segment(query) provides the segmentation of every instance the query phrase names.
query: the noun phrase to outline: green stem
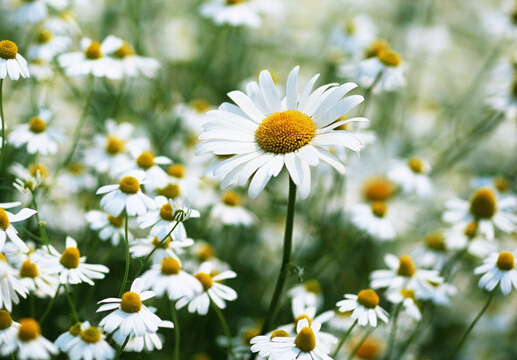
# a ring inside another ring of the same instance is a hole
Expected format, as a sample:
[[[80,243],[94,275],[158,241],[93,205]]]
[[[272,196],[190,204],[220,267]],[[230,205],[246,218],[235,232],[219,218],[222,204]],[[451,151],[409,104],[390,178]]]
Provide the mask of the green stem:
[[[358,323],[358,319],[357,318],[354,322],[343,336],[340,341],[336,349],[332,355],[331,357],[334,358],[336,358],[340,349],[350,334],[353,329],[357,324]]]
[[[33,206],[36,211],[35,215],[37,222],[38,229],[40,233],[40,238],[41,240],[47,248],[47,250],[50,255],[51,251],[49,247],[50,241],[50,240],[47,233],[46,232],[46,228],[45,230],[46,223],[41,221],[39,215],[38,207],[37,202],[35,190],[31,192],[32,196],[32,200]]]
[[[400,311],[403,305],[402,301],[401,304],[400,302],[395,310],[392,323],[392,326],[389,339],[388,348],[384,357],[384,360],[389,360],[392,351],[394,346],[395,338],[397,327],[397,322]]]
[[[71,309],[74,320],[76,323],[79,322],[79,318],[76,310],[73,301],[69,292],[66,284],[64,284],[63,287],[68,301]]]
[[[360,347],[368,337],[376,328],[377,327],[371,327],[364,335],[361,339],[357,344],[349,355],[347,359],[348,360],[352,360],[355,354],[358,350]]]
[[[127,211],[125,211],[124,227],[125,231],[125,264],[125,268],[123,282],[122,282],[118,297],[121,298],[123,294],[128,280],[129,272],[130,255],[129,246],[129,234],[128,225],[129,221]]]
[[[49,304],[44,312],[38,321],[41,326],[50,312],[51,308],[52,308],[59,293],[60,287],[61,289],[62,284],[59,284],[57,288],[54,296],[51,300]]]
[[[459,351],[466,340],[468,336],[478,321],[487,309],[488,308],[493,297],[496,291],[492,291],[486,303],[470,325],[467,329],[462,338],[455,349],[448,358],[448,360],[452,360]]]
[[[5,123],[3,109],[3,80],[5,79],[0,79],[0,112],[1,124],[2,128],[1,131],[2,141],[2,145],[0,155],[0,169],[1,169],[3,162],[5,152],[6,144],[5,127]]]
[[[117,352],[115,357],[114,360],[117,360],[120,356],[125,348],[128,342],[129,342],[130,336],[128,336],[124,342],[120,347]]]
[[[212,308],[213,308],[216,313],[225,334],[228,340],[228,351],[231,358],[235,360],[236,358],[233,348],[231,331],[230,330],[229,326],[221,310],[216,304],[211,301]]]
[[[174,345],[173,356],[173,360],[178,360],[180,359],[179,354],[180,356],[180,331],[178,318],[177,313],[174,302],[170,301],[170,309],[172,318],[174,325]]]

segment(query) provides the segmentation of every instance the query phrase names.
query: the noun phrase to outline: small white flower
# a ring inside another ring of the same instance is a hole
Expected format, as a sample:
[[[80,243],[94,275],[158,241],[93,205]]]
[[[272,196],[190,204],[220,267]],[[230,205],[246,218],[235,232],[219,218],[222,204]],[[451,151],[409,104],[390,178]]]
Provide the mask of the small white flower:
[[[20,324],[12,320],[11,314],[6,310],[0,310],[0,349],[11,344],[15,342]]]
[[[408,194],[416,194],[416,195],[424,198],[428,198],[432,195],[433,189],[433,185],[428,175],[431,168],[429,163],[419,158],[413,157],[406,161],[398,161],[394,163],[392,168],[387,173],[387,177],[399,185],[404,192]]]
[[[35,360],[48,360],[52,358],[52,355],[56,355],[59,351],[57,347],[51,342],[41,335],[41,331],[39,323],[31,318],[25,318],[20,320],[16,339],[12,342],[1,347],[0,348],[0,355],[5,356],[17,352],[16,358],[22,360],[32,359]]]
[[[63,10],[68,4],[68,0],[32,0],[34,1],[22,2],[13,15],[15,22],[21,25],[24,24],[35,24],[46,18],[47,18],[49,11],[48,7],[58,10]]]
[[[19,236],[17,231],[12,224],[14,222],[19,222],[25,220],[35,214],[37,211],[32,209],[24,208],[16,214],[12,214],[12,213],[5,210],[22,204],[19,202],[13,202],[11,203],[0,203],[0,251],[2,250],[7,238],[9,238],[18,248],[21,252],[26,253],[30,250],[27,246]]]
[[[125,228],[124,224],[125,220],[123,216],[114,217],[110,214],[102,211],[93,210],[86,213],[85,217],[92,230],[99,231],[98,235],[100,239],[105,241],[110,240],[113,246],[117,246],[125,237]],[[133,243],[133,236],[129,231],[128,238],[129,243]]]
[[[255,0],[211,0],[201,6],[200,11],[201,15],[208,18],[212,18],[215,24],[219,25],[223,25],[227,24],[233,26],[247,26],[253,28],[257,28],[261,26],[262,22],[260,15],[267,12],[278,12],[279,8],[277,3],[273,1]]]
[[[483,274],[478,283],[479,287],[484,288],[489,291],[491,291],[500,283],[501,292],[505,295],[509,294],[512,288],[512,286],[517,289],[517,272],[515,260],[515,256],[517,256],[517,250],[512,252],[504,251],[500,253],[492,253],[483,261],[483,265],[478,266],[473,270],[475,275]]]
[[[259,353],[260,358],[266,358],[270,360],[276,360],[280,358],[284,354],[288,353],[291,350],[283,344],[272,340],[277,337],[290,337],[290,334],[284,330],[279,329],[265,335],[261,335],[253,337],[250,341],[251,348],[249,349],[254,353]]]
[[[16,278],[16,270],[10,266],[7,262],[0,258],[0,307],[3,307],[9,311],[13,310],[12,309],[12,304],[18,304],[20,300],[18,294],[25,299],[29,291],[27,288],[21,281]]]
[[[156,349],[161,351],[162,347],[162,341],[158,333],[147,333],[142,336],[134,336],[130,338],[124,349],[124,351],[128,352],[132,351],[137,352],[142,352],[144,349],[150,352]],[[113,335],[114,341],[118,344],[123,344],[128,337],[122,335],[123,333],[119,328]],[[172,328],[175,326],[171,321],[160,320],[159,327]],[[151,307],[148,309],[154,313],[156,309]]]
[[[323,296],[323,292],[320,284],[316,279],[313,279],[302,282],[304,283],[295,286],[289,290],[287,294],[291,299],[292,303],[298,303],[301,305],[293,305],[293,309],[298,306],[305,308],[311,307],[316,309],[316,310],[320,308],[324,301]]]
[[[40,257],[38,252],[31,252],[20,265],[19,276],[20,281],[30,292],[39,297],[52,297],[54,296],[59,285],[59,281],[57,277],[51,274],[47,273],[45,269],[37,265],[38,261]]]
[[[416,305],[415,291],[411,289],[402,289],[398,290],[389,291],[386,297],[389,301],[395,304],[402,304],[403,309],[405,310],[408,315],[418,321],[422,318],[421,312],[417,304]]]
[[[388,241],[392,240],[396,237],[397,233],[395,226],[389,214],[388,204],[383,201],[375,201],[370,204],[357,204],[353,206],[351,210],[352,214],[352,222],[359,228],[365,231],[373,237],[382,241]]]
[[[358,320],[358,324],[365,327],[368,323],[373,327],[377,327],[377,317],[386,323],[388,323],[388,314],[384,309],[379,306],[379,298],[376,292],[370,289],[360,290],[358,295],[349,294],[345,295],[346,300],[342,300],[336,303],[340,312],[352,311],[351,318]]]
[[[167,165],[172,163],[172,160],[164,156],[156,156],[150,151],[141,151],[135,148],[129,151],[133,159],[115,164],[116,168],[114,171],[119,174],[133,170],[140,170],[145,172],[146,178],[149,182],[147,186],[147,190],[153,190],[156,188],[163,188],[169,183],[169,178],[166,172],[158,165]]]
[[[55,342],[56,344],[61,350],[66,352],[71,360],[106,360],[113,359],[116,353],[116,352],[108,343],[105,339],[105,336],[99,328],[91,325],[87,320],[75,328],[73,326],[70,331],[61,335]],[[68,339],[68,343],[64,341]],[[74,335],[73,333],[79,332]]]
[[[247,227],[251,226],[256,220],[256,216],[251,212],[242,206],[240,204],[240,197],[236,192],[228,191],[223,194],[221,201],[215,204],[210,211],[210,220],[215,226],[220,225],[238,226],[241,225]]]
[[[38,31],[36,36],[35,43],[30,44],[27,51],[27,56],[30,62],[34,59],[38,59],[47,61],[51,61],[56,55],[61,53],[68,48],[71,43],[70,37],[57,34],[54,34],[50,29],[44,28]]]
[[[11,80],[18,80],[21,74],[22,78],[27,78],[30,76],[29,71],[27,66],[27,62],[24,57],[19,54],[17,45],[13,42],[8,40],[2,40],[0,43],[0,79],[5,79],[8,75]]]

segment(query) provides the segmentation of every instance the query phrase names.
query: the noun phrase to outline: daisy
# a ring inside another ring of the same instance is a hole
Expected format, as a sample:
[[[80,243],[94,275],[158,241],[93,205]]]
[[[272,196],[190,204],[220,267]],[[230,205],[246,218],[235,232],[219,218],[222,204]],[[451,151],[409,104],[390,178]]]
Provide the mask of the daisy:
[[[2,40],[0,43],[0,79],[5,79],[8,75],[11,80],[18,80],[21,74],[22,78],[27,78],[30,76],[29,71],[27,66],[27,62],[23,56],[18,53],[18,49],[17,45],[13,42],[8,40]]]
[[[105,339],[105,335],[99,327],[92,326],[88,321],[84,321],[76,330],[77,327],[72,327],[70,332],[64,333],[65,337],[58,338],[55,343],[61,350],[66,352],[71,360],[78,360],[82,359],[87,360],[106,360],[113,359],[116,353],[116,352],[108,343]],[[65,343],[64,339],[68,340],[68,343]],[[72,336],[66,336],[66,334],[70,334]],[[78,333],[74,336],[72,333]]]
[[[431,180],[428,175],[431,169],[430,164],[424,160],[414,157],[406,161],[398,161],[394,163],[392,168],[387,173],[387,177],[399,185],[403,192],[410,194],[416,194],[416,195],[424,198],[428,198],[432,195],[433,187]]]
[[[127,352],[132,351],[137,352],[141,352],[145,349],[150,352],[155,349],[160,350],[162,349],[162,341],[157,333],[151,332],[141,336],[134,336],[130,338],[124,349]],[[124,343],[128,336],[122,336],[123,332],[119,329],[113,334],[113,338],[116,343],[120,345]],[[161,320],[158,326],[168,328],[174,328],[174,324],[170,321]],[[157,309],[149,307],[149,309],[154,313]]]
[[[71,43],[70,37],[57,34],[54,34],[50,29],[44,28],[37,32],[35,43],[29,45],[27,52],[27,56],[29,60],[36,59],[40,59],[50,61],[57,55],[61,53],[68,48]]]
[[[115,217],[108,213],[96,210],[92,210],[85,214],[86,221],[90,224],[90,228],[95,231],[99,231],[98,235],[100,239],[105,241],[110,240],[113,246],[117,246],[125,237],[125,221],[124,216],[120,215]],[[129,243],[133,243],[133,236],[129,231],[128,238]]]
[[[492,252],[497,252],[497,245],[493,240],[488,240],[482,233],[478,231],[478,227],[477,223],[473,221],[467,222],[462,222],[443,232],[446,240],[446,247],[452,250],[458,251],[467,248],[467,252],[470,254],[480,258],[484,258]]]
[[[389,301],[394,304],[401,304],[403,308],[407,315],[414,319],[418,321],[422,318],[421,312],[417,304],[415,291],[411,289],[405,289],[389,291],[386,296]]]
[[[105,332],[112,333],[119,328],[119,335],[124,338],[135,336],[143,336],[147,333],[155,333],[158,329],[161,323],[161,319],[146,307],[142,302],[155,296],[155,293],[151,291],[144,291],[145,283],[142,279],[138,278],[133,281],[130,291],[124,293],[121,299],[117,298],[107,298],[97,303],[102,304],[96,312],[111,310],[116,310],[103,318],[99,325],[104,327]]]
[[[515,256],[517,256],[517,249],[512,252],[506,251],[499,253],[492,253],[483,261],[483,265],[479,266],[474,269],[474,274],[478,275],[483,274],[478,283],[479,287],[484,288],[489,291],[491,291],[500,283],[501,292],[505,295],[509,294],[512,288],[512,286],[517,289],[517,272],[515,260]]]
[[[370,204],[357,204],[352,207],[351,212],[351,220],[358,228],[363,230],[375,238],[384,241],[392,240],[397,236],[397,231],[391,217],[387,216],[389,211],[387,203],[382,201],[375,201]]]
[[[66,192],[68,194],[77,194],[84,190],[91,191],[92,189],[97,187],[97,177],[90,173],[84,164],[75,161],[70,163],[61,173],[60,171],[56,181],[59,188]]]
[[[201,6],[200,11],[201,15],[205,17],[210,18],[218,25],[245,26],[253,28],[261,27],[262,21],[259,15],[266,12],[271,12],[278,11],[278,6],[276,6],[275,2],[260,0],[211,0]]]
[[[139,258],[140,257],[147,257],[152,251],[152,257],[151,259],[153,264],[159,264],[164,258],[171,257],[176,258],[185,252],[184,248],[194,245],[194,240],[187,237],[185,229],[180,223],[177,227],[181,229],[176,232],[177,228],[172,234],[174,239],[169,236],[164,240],[155,236],[149,236],[143,239],[138,239],[130,244],[130,251],[133,257]]]
[[[369,323],[373,327],[377,327],[377,317],[386,323],[388,323],[388,314],[384,309],[379,306],[379,298],[376,292],[371,289],[360,290],[358,295],[349,294],[345,295],[346,300],[342,300],[336,303],[340,312],[353,311],[351,317],[353,319],[357,319],[360,326],[365,326]]]
[[[39,323],[35,320],[31,318],[25,318],[20,320],[19,321],[18,332],[14,341],[0,348],[0,353],[3,357],[16,352],[16,358],[22,360],[30,359],[39,360],[45,360],[50,359],[59,352],[58,347],[41,335],[41,329]]]
[[[27,219],[36,213],[37,211],[32,209],[26,208],[21,209],[16,215],[9,212],[5,210],[16,206],[20,206],[21,202],[13,202],[9,203],[0,203],[0,251],[2,250],[6,240],[8,238],[16,245],[21,252],[26,253],[30,250],[25,243],[20,238],[17,231],[12,224],[14,222],[19,222]]]
[[[445,264],[448,258],[448,251],[447,244],[444,232],[440,231],[436,231],[428,233],[424,236],[423,243],[418,244],[413,252],[413,257],[418,264],[422,267],[428,268],[432,268],[436,270],[441,270]]]
[[[312,307],[316,309],[320,308],[324,301],[323,297],[323,293],[321,285],[319,281],[315,279],[312,279],[305,281],[301,284],[295,286],[288,291],[287,294],[291,299],[292,303],[299,303],[301,307],[307,308]],[[293,305],[293,310],[297,305]]]
[[[241,198],[235,191],[228,191],[223,194],[221,201],[215,204],[210,211],[210,221],[214,224],[218,225],[219,224],[231,226],[237,226],[241,225],[247,227],[251,226],[256,220],[256,216],[241,205]]]
[[[249,189],[250,197],[255,198],[264,188],[272,177],[277,176],[285,165],[293,182],[298,186],[301,198],[306,198],[309,194],[311,185],[310,166],[316,166],[321,159],[334,167],[340,174],[344,174],[346,168],[324,147],[335,145],[344,146],[354,151],[359,151],[364,143],[350,132],[333,130],[339,126],[350,121],[368,121],[363,118],[353,118],[336,122],[334,121],[364,100],[361,95],[343,96],[358,85],[349,83],[336,87],[332,84],[325,85],[312,92],[312,88],[319,75],[314,76],[309,82],[302,93],[298,93],[297,87],[299,66],[296,66],[290,73],[287,81],[285,98],[283,102],[278,94],[270,73],[266,69],[260,73],[259,83],[252,82],[247,85],[247,95],[240,91],[231,91],[228,95],[238,106],[223,102],[218,110],[208,111],[207,116],[211,119],[204,127],[204,132],[199,139],[208,140],[199,146],[196,155],[211,151],[217,155],[233,155],[228,159],[215,165],[211,170],[215,176],[223,176],[222,189],[235,182],[243,186],[253,174]]]
[[[12,304],[18,304],[20,301],[19,295],[25,299],[29,291],[25,285],[21,281],[16,278],[16,270],[9,265],[4,255],[0,253],[0,306],[10,311],[12,310]]]
[[[8,311],[4,310],[0,310],[0,349],[7,345],[14,343],[16,339],[20,325],[18,322],[13,321],[11,315]]]
[[[124,162],[119,163],[121,164],[116,164],[117,168],[114,172],[123,173],[132,170],[140,170],[145,172],[147,181],[149,179],[148,190],[153,190],[157,187],[162,188],[166,186],[169,180],[167,173],[158,165],[167,165],[172,163],[170,158],[163,156],[156,156],[150,151],[142,151],[134,150],[130,152],[134,159]]]
[[[125,210],[128,216],[145,215],[148,210],[153,210],[157,208],[156,203],[149,197],[142,192],[140,186],[146,183],[145,179],[145,172],[138,170],[134,170],[129,172],[119,180],[119,184],[107,185],[100,187],[95,194],[105,194],[100,202],[102,208],[116,218]]]
[[[258,353],[261,358],[266,358],[270,360],[276,360],[280,358],[283,354],[289,353],[289,348],[278,342],[274,340],[277,337],[290,337],[290,334],[284,330],[279,329],[265,335],[259,335],[252,338],[249,342],[251,346],[250,350],[254,353]]]
[[[23,193],[30,193],[41,186],[47,187],[51,182],[51,178],[48,171],[46,166],[40,163],[36,163],[32,164],[27,168],[18,163],[14,163],[10,166],[9,171],[16,176],[15,183],[14,181],[13,186]]]
[[[59,55],[57,59],[60,66],[64,69],[67,76],[80,78],[86,75],[91,74],[96,77],[105,77],[111,79],[120,79],[122,76],[122,67],[113,59],[111,57],[105,56],[106,48],[106,42],[100,43],[84,37],[80,42],[81,51],[77,52],[67,53]]]
[[[46,273],[45,269],[40,268],[37,263],[39,257],[37,252],[32,252],[23,262],[19,270],[19,278],[21,283],[32,293],[39,297],[51,297],[55,295],[59,282],[58,278],[50,274]]]
[[[66,141],[66,136],[56,127],[48,124],[52,116],[52,112],[47,109],[42,109],[37,116],[30,118],[28,124],[17,125],[9,135],[8,141],[16,147],[27,145],[27,152],[30,154],[53,155],[57,153],[58,149],[58,143]]]
[[[362,57],[366,48],[376,37],[377,29],[372,19],[367,14],[358,14],[350,18],[346,19],[333,29],[330,39],[330,45],[345,54],[348,58],[355,59]]]
[[[202,285],[202,291],[196,292],[193,296],[180,298],[176,303],[176,308],[180,309],[188,304],[188,311],[192,313],[196,312],[201,315],[207,315],[210,303],[212,302],[218,307],[223,309],[227,306],[225,301],[232,301],[237,299],[237,293],[229,287],[221,283],[222,280],[233,278],[237,276],[235,272],[228,270],[222,272],[214,276],[212,274],[212,264],[209,262],[203,262],[200,266],[197,272],[194,276],[197,281]]]
[[[21,2],[21,4],[14,14],[13,17],[16,23],[21,24],[35,24],[47,18],[49,10],[48,7],[58,10],[63,10],[68,4],[68,0],[35,0],[31,1],[27,1]]]
[[[77,284],[85,282],[93,286],[94,284],[93,279],[103,279],[110,269],[105,266],[98,264],[85,264],[86,256],[81,257],[76,241],[72,238],[68,236],[66,239],[66,248],[61,254],[49,244],[50,253],[42,253],[43,258],[39,262],[48,274],[58,274],[60,283],[63,284]]]
[[[63,333],[60,335],[58,337],[54,342],[57,347],[63,352],[67,352],[70,347],[72,342],[76,337],[80,335],[82,322],[78,322],[76,323],[70,327],[68,331]]]

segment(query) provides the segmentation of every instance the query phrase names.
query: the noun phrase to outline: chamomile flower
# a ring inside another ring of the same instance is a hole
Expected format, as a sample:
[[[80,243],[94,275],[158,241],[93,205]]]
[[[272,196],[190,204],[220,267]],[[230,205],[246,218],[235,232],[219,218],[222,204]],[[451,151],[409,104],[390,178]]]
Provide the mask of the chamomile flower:
[[[18,248],[21,252],[26,253],[30,250],[29,249],[22,239],[18,235],[18,233],[12,223],[22,221],[27,219],[36,213],[38,211],[28,208],[24,208],[16,214],[14,214],[5,210],[14,207],[19,206],[22,202],[13,202],[11,203],[0,203],[0,251],[2,250],[7,238],[9,238]]]
[[[112,216],[117,217],[125,210],[128,216],[145,215],[148,210],[153,210],[157,208],[156,203],[149,197],[142,192],[141,185],[146,183],[145,178],[145,172],[138,170],[134,170],[129,172],[119,180],[119,184],[107,185],[100,187],[95,194],[105,194],[101,200],[100,203],[104,210],[111,214]]]
[[[298,91],[298,65],[290,73],[287,80],[285,101],[281,100],[270,73],[266,70],[260,72],[259,83],[253,81],[247,85],[247,95],[240,91],[231,91],[228,95],[238,106],[223,102],[218,110],[208,111],[207,116],[211,119],[204,127],[205,132],[199,138],[207,140],[198,147],[197,154],[212,152],[217,155],[233,155],[228,159],[215,165],[211,170],[215,176],[224,176],[221,187],[225,188],[235,182],[243,186],[253,174],[249,189],[250,197],[255,198],[265,187],[271,178],[277,176],[285,165],[293,182],[297,185],[301,197],[305,198],[309,195],[311,186],[311,166],[317,166],[321,159],[334,167],[340,174],[344,174],[346,168],[324,147],[335,145],[343,146],[358,152],[364,144],[352,132],[333,130],[344,123],[355,121],[368,121],[363,118],[353,118],[335,122],[338,118],[363,101],[363,97],[359,95],[343,96],[357,86],[350,82],[337,87],[333,84],[323,85],[313,92],[312,88],[318,77],[318,74],[311,79],[300,95]]]
[[[274,11],[279,8],[275,2],[260,0],[211,0],[201,6],[200,11],[201,15],[205,17],[210,18],[218,25],[245,26],[253,28],[257,28],[261,26],[262,20],[260,16],[262,13]]]
[[[212,208],[210,212],[210,220],[215,226],[220,225],[237,226],[241,225],[247,227],[251,226],[256,220],[256,216],[241,205],[241,198],[235,191],[226,191],[223,195],[220,202],[216,203]]]
[[[41,59],[49,61],[53,59],[57,55],[61,53],[68,48],[71,43],[70,37],[53,33],[50,29],[43,28],[38,31],[34,42],[28,47],[27,54],[29,61],[33,59]]]
[[[16,274],[16,270],[10,265],[2,254],[0,254],[0,306],[10,311],[12,310],[12,304],[18,304],[20,300],[19,296],[25,298],[29,292],[29,290],[21,281],[17,279]]]
[[[68,0],[34,0],[32,1],[26,1],[22,2],[13,15],[15,22],[19,24],[34,24],[39,22],[47,18],[49,11],[48,7],[58,10],[63,10],[68,4]]]
[[[70,348],[72,340],[78,336],[80,335],[82,322],[77,322],[69,328],[69,330],[65,332],[58,336],[58,337],[54,342],[55,344],[61,351],[66,352]]]
[[[380,300],[379,297],[375,291],[371,289],[366,289],[360,291],[357,295],[349,294],[345,295],[346,300],[342,300],[336,303],[340,312],[352,311],[351,318],[358,320],[358,324],[362,326],[369,324],[373,327],[377,327],[377,317],[386,323],[388,323],[388,313],[378,305]]]
[[[497,251],[497,245],[493,240],[488,240],[483,234],[478,231],[478,226],[476,222],[472,221],[468,222],[460,222],[444,232],[447,248],[457,251],[466,248],[468,253],[480,258],[484,258],[492,252]]]
[[[61,350],[66,352],[71,360],[107,360],[111,359],[115,356],[116,352],[108,343],[105,339],[105,335],[100,328],[93,326],[87,321],[85,321],[72,327],[69,332],[65,333],[58,338],[55,343]],[[64,340],[68,340],[67,344]]]
[[[6,346],[15,342],[20,324],[12,320],[11,314],[6,310],[0,310],[0,349]]]
[[[347,18],[340,22],[332,31],[330,39],[330,46],[344,53],[348,58],[357,59],[363,55],[366,48],[371,42],[375,40],[377,29],[372,19],[366,14],[358,14],[351,17]]]
[[[0,79],[5,79],[8,75],[11,80],[18,80],[20,76],[24,78],[28,78],[30,76],[27,64],[27,62],[23,56],[18,53],[18,49],[17,45],[13,42],[8,40],[2,40],[0,43]]]
[[[144,349],[148,351],[152,351],[155,349],[159,350],[162,349],[162,341],[158,333],[154,332],[149,332],[142,336],[134,336],[130,338],[124,349],[127,352],[131,351],[138,352],[142,352]],[[114,341],[119,345],[124,343],[127,337],[122,335],[123,333],[119,328],[113,335]],[[161,320],[158,327],[174,328],[174,324],[170,321]],[[154,308],[149,308],[153,313],[157,310]]]
[[[489,291],[491,291],[500,283],[501,292],[505,295],[509,294],[512,288],[512,286],[517,289],[517,272],[515,260],[515,256],[517,256],[517,250],[512,251],[514,252],[505,251],[498,253],[492,253],[485,258],[482,265],[479,266],[474,269],[474,274],[478,275],[483,274],[478,283],[479,287],[484,288]]]
[[[51,181],[51,176],[47,168],[44,164],[40,163],[33,163],[27,168],[22,165],[18,163],[14,163],[10,166],[9,171],[16,176],[16,180],[13,184],[13,186],[23,193],[29,193],[40,187],[45,187],[49,185]]]
[[[133,281],[130,291],[124,293],[121,298],[108,298],[100,301],[99,304],[102,304],[96,312],[100,312],[110,310],[115,310],[103,318],[99,324],[106,332],[111,333],[118,329],[120,336],[124,338],[135,336],[143,336],[148,333],[155,333],[158,329],[161,323],[161,319],[146,307],[142,302],[155,296],[154,291],[144,291],[145,283],[142,279],[138,278]]]
[[[167,165],[173,162],[168,157],[162,156],[156,156],[150,151],[141,151],[137,150],[131,152],[133,159],[126,162],[121,162],[120,164],[116,164],[117,169],[114,170],[119,173],[123,173],[132,170],[140,170],[145,172],[146,178],[149,181],[148,186],[148,190],[154,190],[156,187],[161,188],[165,187],[168,183],[169,179],[167,173],[158,165]]]
[[[353,206],[351,210],[352,214],[352,221],[358,228],[363,230],[375,238],[384,241],[392,240],[397,236],[397,231],[393,222],[389,216],[388,218],[388,204],[382,201],[376,201],[370,204],[357,204]]]
[[[389,301],[394,304],[402,304],[402,309],[406,312],[408,316],[418,321],[421,320],[422,316],[420,309],[417,304],[416,295],[414,290],[412,289],[403,288],[403,289],[389,291],[386,296]]]
[[[304,307],[305,308],[312,307],[316,309],[319,309],[323,303],[323,291],[321,285],[319,281],[315,279],[311,279],[305,281],[301,284],[295,286],[289,290],[287,294],[291,299],[292,303],[298,303],[301,305],[293,305],[293,309],[298,306]]]
[[[109,240],[113,246],[117,246],[125,237],[125,221],[124,216],[120,215],[115,217],[108,213],[96,210],[93,210],[86,213],[85,217],[90,226],[91,229],[95,231],[99,231],[98,235],[100,239],[105,241]],[[133,236],[130,231],[128,234],[128,239],[129,243],[133,243]]]
[[[237,293],[228,286],[221,283],[222,280],[233,278],[237,276],[237,274],[230,270],[226,270],[213,276],[212,273],[212,264],[209,262],[203,262],[200,266],[197,272],[194,276],[197,281],[202,285],[202,290],[189,297],[186,296],[179,299],[176,303],[176,308],[179,309],[188,304],[188,311],[192,313],[196,312],[201,315],[207,315],[210,303],[213,302],[218,307],[222,309],[226,308],[226,301],[232,301],[237,299]]]
[[[16,358],[22,360],[32,359],[37,360],[46,360],[50,359],[59,352],[58,347],[41,335],[41,329],[39,323],[35,320],[31,318],[25,318],[20,320],[19,321],[18,331],[14,341],[0,348],[0,354],[3,356],[16,353]]]
[[[32,252],[21,265],[19,271],[19,277],[20,281],[30,292],[39,297],[51,297],[55,295],[59,282],[58,278],[56,276],[46,273],[45,269],[39,268],[41,267],[37,264],[39,256],[38,252]]]
[[[48,109],[41,109],[38,115],[31,117],[28,123],[16,126],[9,135],[8,139],[9,143],[13,144],[17,148],[26,145],[28,154],[52,155],[56,154],[58,150],[58,143],[66,141],[66,137],[56,126],[48,125],[53,113]]]
[[[413,157],[406,161],[396,161],[393,166],[387,173],[387,177],[399,185],[403,192],[409,194],[413,194],[425,198],[432,196],[433,186],[428,174],[431,169],[430,164],[424,160],[416,157]]]

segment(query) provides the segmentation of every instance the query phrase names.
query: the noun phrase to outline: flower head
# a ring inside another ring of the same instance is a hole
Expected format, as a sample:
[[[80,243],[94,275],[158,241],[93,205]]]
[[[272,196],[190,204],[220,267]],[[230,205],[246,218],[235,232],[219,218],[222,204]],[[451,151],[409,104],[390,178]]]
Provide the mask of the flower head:
[[[484,288],[491,292],[499,283],[501,288],[501,292],[505,295],[509,294],[512,288],[512,286],[517,289],[517,272],[515,258],[517,255],[517,250],[513,251],[514,252],[505,251],[498,253],[492,253],[487,256],[483,262],[483,264],[474,269],[474,275],[483,274],[478,283],[479,287]]]
[[[362,326],[369,324],[374,327],[377,326],[377,318],[379,318],[386,323],[388,322],[388,314],[384,309],[379,306],[379,297],[375,291],[371,289],[366,289],[361,291],[356,295],[349,294],[345,295],[346,300],[342,300],[336,303],[340,312],[344,312],[353,310],[351,317],[358,320],[358,324]]]
[[[0,349],[0,354],[3,356],[17,352],[17,359],[24,360],[28,359],[41,360],[51,359],[52,355],[56,355],[58,352],[58,348],[51,342],[42,336],[40,326],[38,322],[31,318],[26,318],[19,320],[19,324],[16,339],[9,344],[5,344]]]
[[[25,220],[35,214],[36,210],[25,208],[21,210],[16,214],[4,210],[10,208],[17,206],[21,204],[20,202],[15,202],[11,203],[0,203],[0,252],[4,245],[7,238],[9,238],[18,248],[21,252],[26,253],[30,250],[25,243],[20,238],[17,231],[12,224],[12,223],[21,221]]]
[[[18,80],[21,74],[22,78],[27,78],[30,76],[29,71],[27,66],[27,62],[24,57],[19,54],[17,45],[13,42],[9,40],[2,40],[0,43],[0,79],[5,79],[8,75],[11,80]]]

